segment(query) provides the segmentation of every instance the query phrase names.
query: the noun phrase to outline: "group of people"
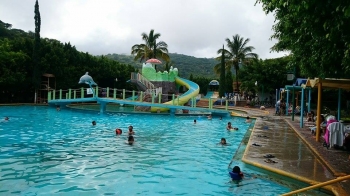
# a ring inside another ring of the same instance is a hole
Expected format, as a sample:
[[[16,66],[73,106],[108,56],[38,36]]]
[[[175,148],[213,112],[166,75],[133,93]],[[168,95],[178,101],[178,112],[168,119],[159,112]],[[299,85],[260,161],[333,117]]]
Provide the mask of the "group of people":
[[[128,140],[126,142],[127,144],[132,145],[134,144],[135,140],[133,135],[135,134],[134,129],[133,131],[133,126],[130,125],[128,128]],[[118,128],[115,131],[116,135],[121,135],[122,133],[122,129]],[[96,126],[97,122],[96,124],[96,121],[92,121],[92,126]]]

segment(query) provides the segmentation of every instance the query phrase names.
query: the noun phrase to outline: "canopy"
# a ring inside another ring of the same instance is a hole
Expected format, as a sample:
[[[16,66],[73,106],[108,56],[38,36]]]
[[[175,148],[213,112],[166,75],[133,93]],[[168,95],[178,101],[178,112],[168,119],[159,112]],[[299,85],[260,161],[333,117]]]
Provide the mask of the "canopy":
[[[302,78],[297,78],[295,82],[295,86],[301,86],[302,84],[306,84],[307,80],[308,79]]]
[[[219,85],[219,82],[217,80],[214,80],[210,81],[209,85]]]
[[[146,63],[157,64],[161,64],[163,63],[159,60],[154,58],[152,58],[148,60],[147,59]]]

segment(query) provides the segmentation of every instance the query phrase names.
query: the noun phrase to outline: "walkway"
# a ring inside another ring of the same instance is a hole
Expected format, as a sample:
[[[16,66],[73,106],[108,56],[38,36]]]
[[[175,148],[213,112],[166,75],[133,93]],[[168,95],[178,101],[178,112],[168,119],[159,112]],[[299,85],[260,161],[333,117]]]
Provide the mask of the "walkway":
[[[247,163],[264,169],[311,184],[327,181],[343,175],[350,175],[350,168],[349,153],[337,150],[328,150],[322,146],[322,142],[316,142],[315,139],[306,128],[299,128],[299,119],[297,116],[293,122],[290,116],[282,117],[273,115],[275,110],[271,109],[269,113],[256,109],[233,107],[229,109],[237,109],[247,112],[247,115],[257,117],[256,122],[242,160]],[[323,187],[329,190],[335,189],[339,195],[350,195],[350,181],[346,181],[331,186]],[[275,158],[270,158],[277,163],[267,163],[264,156],[268,154],[275,156]],[[252,145],[256,144],[261,146]]]

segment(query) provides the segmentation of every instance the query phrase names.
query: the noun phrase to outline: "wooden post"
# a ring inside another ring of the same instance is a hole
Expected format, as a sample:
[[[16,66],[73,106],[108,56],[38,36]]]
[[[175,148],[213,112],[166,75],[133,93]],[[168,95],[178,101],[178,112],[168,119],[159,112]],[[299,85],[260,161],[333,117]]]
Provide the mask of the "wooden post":
[[[68,94],[68,99],[71,99],[71,89],[69,89]]]
[[[123,89],[122,99],[125,100],[125,89]]]
[[[322,89],[322,85],[321,80],[319,80],[318,87],[318,93],[317,110],[317,115],[316,132],[316,141],[318,142],[320,138],[319,139],[320,135],[320,123],[321,117],[320,119],[321,113],[321,101]],[[301,117],[302,119],[302,116]]]
[[[114,89],[113,95],[113,99],[116,99],[116,89]]]
[[[175,105],[175,96],[176,95],[172,94],[172,105]]]
[[[60,89],[59,92],[59,99],[62,99],[62,89]]]
[[[52,100],[51,99],[51,92],[49,90],[48,95],[48,101]]]
[[[109,97],[109,87],[107,87],[107,90],[106,97]]]
[[[75,89],[73,93],[74,99],[76,99],[76,91]]]
[[[135,99],[135,91],[133,89],[132,94],[132,101],[136,100]]]
[[[159,95],[159,102],[158,100],[159,104],[161,104],[161,98],[162,94],[160,92]]]
[[[152,104],[154,104],[154,97],[155,99],[154,93],[150,94],[152,95]]]
[[[143,91],[141,91],[140,94],[140,102],[144,101],[143,100]]]
[[[81,97],[79,98],[84,98],[84,90],[86,89],[82,88],[81,89]]]
[[[56,99],[55,95],[56,97],[56,90],[53,90],[53,95],[52,99],[55,100]]]
[[[225,110],[228,110],[228,100],[226,100]]]

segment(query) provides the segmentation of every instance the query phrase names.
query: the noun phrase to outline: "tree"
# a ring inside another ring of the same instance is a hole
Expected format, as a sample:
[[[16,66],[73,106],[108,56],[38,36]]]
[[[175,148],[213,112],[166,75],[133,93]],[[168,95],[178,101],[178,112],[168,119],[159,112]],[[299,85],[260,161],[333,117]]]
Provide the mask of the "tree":
[[[230,72],[227,72],[225,77],[226,85],[226,92],[231,93],[229,92],[233,92],[233,79],[232,72],[228,71]]]
[[[330,1],[326,0],[312,1],[286,1],[264,0],[257,0],[256,3],[261,3],[264,11],[267,13],[274,13],[276,23],[273,25],[274,34],[270,37],[279,41],[273,46],[272,50],[277,51],[290,51],[292,55],[291,63],[296,66],[299,66],[303,74],[312,77],[334,77],[338,78],[343,77],[349,77],[350,71],[350,5],[347,1]]]
[[[33,83],[34,87],[36,90],[40,88],[40,77],[41,79],[39,60],[40,62],[40,34],[41,20],[39,8],[38,0],[36,0],[34,14],[35,12],[34,20],[35,18],[35,34],[34,38],[33,57],[32,56],[33,64]]]
[[[221,52],[221,56],[220,73],[220,80],[219,84],[220,82],[219,89],[219,96],[222,97],[225,95],[226,86],[225,75],[225,63],[226,65],[225,58],[225,53],[224,44],[222,49],[218,51],[218,53]]]
[[[157,42],[157,40],[162,35],[158,33],[153,33],[155,32],[152,28],[148,35],[145,33],[141,33],[142,39],[145,43],[143,44],[137,44],[131,47],[131,55],[135,55],[134,60],[140,60],[140,62],[145,60],[145,61],[151,58],[158,58],[162,59],[167,62],[171,59],[170,58],[168,54],[167,44],[163,41],[161,41]]]
[[[252,46],[247,46],[247,45],[250,40],[249,38],[245,39],[243,37],[239,37],[241,36],[237,34],[235,36],[234,34],[232,41],[228,38],[226,38],[226,39],[228,50],[224,49],[220,49],[218,52],[224,51],[225,58],[227,59],[225,66],[227,71],[231,71],[232,66],[235,70],[235,74],[237,91],[239,91],[238,78],[238,72],[241,64],[242,65],[248,65],[252,63],[252,61],[257,59],[258,55],[257,54],[252,52],[255,48]],[[219,70],[217,64],[214,69]]]

